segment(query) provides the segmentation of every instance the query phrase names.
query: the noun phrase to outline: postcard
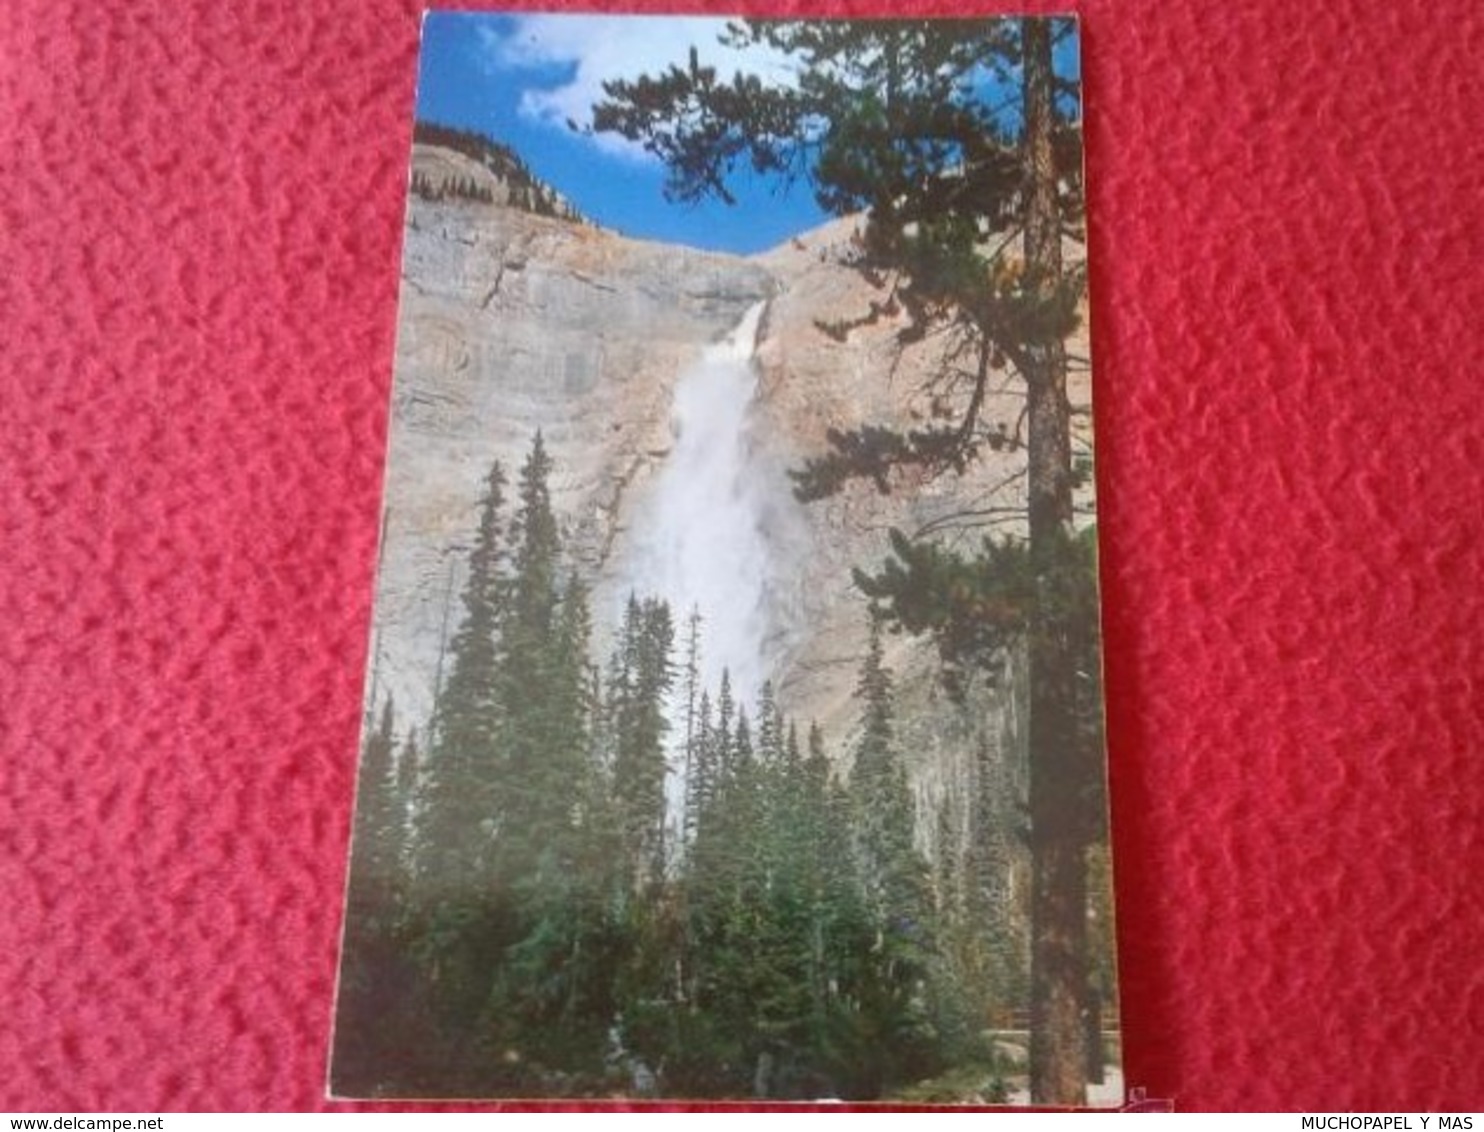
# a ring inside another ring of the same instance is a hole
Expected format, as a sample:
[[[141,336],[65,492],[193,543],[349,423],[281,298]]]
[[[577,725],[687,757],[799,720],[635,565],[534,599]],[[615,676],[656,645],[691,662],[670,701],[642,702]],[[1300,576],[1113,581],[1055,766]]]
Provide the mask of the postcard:
[[[767,21],[682,17],[431,12],[426,16],[410,167],[384,507],[331,1060],[331,1093],[360,1098],[528,1098],[1115,1105],[1123,1100],[1103,734],[1078,32],[1073,18]]]

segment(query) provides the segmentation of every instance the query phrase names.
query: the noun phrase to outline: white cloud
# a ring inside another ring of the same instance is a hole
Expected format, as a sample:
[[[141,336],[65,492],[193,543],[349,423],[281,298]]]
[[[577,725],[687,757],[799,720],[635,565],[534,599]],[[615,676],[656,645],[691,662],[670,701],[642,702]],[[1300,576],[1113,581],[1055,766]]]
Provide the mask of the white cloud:
[[[535,66],[566,65],[576,68],[569,82],[555,88],[525,90],[519,105],[523,115],[564,130],[569,119],[582,127],[591,124],[591,106],[604,97],[602,83],[616,79],[632,79],[644,73],[657,73],[673,63],[684,63],[695,46],[701,65],[715,67],[720,77],[727,78],[738,69],[790,83],[792,70],[782,55],[762,47],[741,51],[723,46],[716,41],[728,22],[721,18],[664,16],[577,16],[542,14],[515,17],[504,34],[487,25],[480,31],[481,45],[494,69],[506,72]],[[639,147],[611,134],[594,135],[593,142],[605,151],[643,158]]]

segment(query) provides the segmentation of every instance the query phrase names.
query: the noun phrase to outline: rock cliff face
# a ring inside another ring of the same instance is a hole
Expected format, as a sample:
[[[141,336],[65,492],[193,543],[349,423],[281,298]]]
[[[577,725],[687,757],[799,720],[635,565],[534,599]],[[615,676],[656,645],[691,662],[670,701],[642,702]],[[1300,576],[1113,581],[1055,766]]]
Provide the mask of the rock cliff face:
[[[412,198],[408,217],[387,470],[383,547],[377,599],[374,680],[380,694],[392,693],[404,719],[426,719],[445,625],[458,625],[462,562],[474,531],[482,480],[497,457],[512,479],[539,429],[556,462],[552,501],[566,523],[567,547],[584,569],[601,578],[614,572],[615,548],[637,495],[670,448],[670,397],[677,374],[775,286],[766,270],[741,260],[627,241],[595,229],[471,202],[430,202]]]
[[[925,478],[889,495],[857,483],[829,501],[805,506],[793,502],[786,470],[825,450],[825,430],[881,421],[922,424],[940,415],[958,377],[929,382],[952,343],[932,338],[902,350],[895,336],[903,324],[888,295],[848,266],[856,231],[852,220],[837,221],[763,256],[745,259],[627,240],[609,232],[473,201],[413,198],[409,201],[370,694],[394,697],[400,718],[421,728],[430,710],[442,643],[459,624],[463,564],[475,527],[482,479],[497,456],[512,479],[539,428],[554,458],[553,503],[564,519],[567,550],[595,584],[594,608],[601,633],[638,579],[658,478],[676,441],[671,408],[677,383],[707,347],[735,329],[754,305],[766,302],[756,335],[757,390],[744,423],[750,477],[770,502],[758,511],[756,532],[771,562],[761,649],[779,687],[781,705],[803,725],[818,719],[835,751],[845,751],[856,713],[851,698],[866,634],[865,601],[850,583],[851,566],[874,567],[885,555],[889,528],[912,530],[967,509],[1010,508],[1019,497],[1022,457],[992,454],[960,477]],[[888,640],[887,661],[897,673],[904,738],[927,830],[938,829],[937,807],[962,791],[976,753],[990,752],[1013,779],[1014,694],[982,698],[964,713],[948,704],[935,680],[929,647],[897,636]],[[986,420],[1014,434],[1024,402],[1009,378],[985,407]],[[876,305],[877,316],[838,342],[817,324],[861,318]],[[1015,516],[996,510],[982,516],[1013,530]],[[467,159],[423,152],[424,167]]]

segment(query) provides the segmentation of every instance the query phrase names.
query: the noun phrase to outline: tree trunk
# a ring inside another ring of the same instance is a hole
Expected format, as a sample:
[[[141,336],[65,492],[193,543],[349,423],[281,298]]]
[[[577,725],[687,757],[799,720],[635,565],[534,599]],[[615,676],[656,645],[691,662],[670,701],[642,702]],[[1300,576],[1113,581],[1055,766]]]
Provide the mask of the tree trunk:
[[[1082,1014],[1087,978],[1087,959],[1085,822],[1080,810],[1087,792],[1077,756],[1075,654],[1066,601],[1058,591],[1072,537],[1071,459],[1064,345],[1059,341],[1031,341],[1026,365],[1030,555],[1036,575],[1036,600],[1030,631],[1029,794],[1032,884],[1030,1093],[1035,1104],[1080,1105],[1086,1100],[1086,1063]],[[1060,211],[1052,145],[1054,101],[1050,22],[1029,17],[1023,21],[1025,138],[1025,278],[1027,287],[1044,302],[1055,301],[1062,275]]]

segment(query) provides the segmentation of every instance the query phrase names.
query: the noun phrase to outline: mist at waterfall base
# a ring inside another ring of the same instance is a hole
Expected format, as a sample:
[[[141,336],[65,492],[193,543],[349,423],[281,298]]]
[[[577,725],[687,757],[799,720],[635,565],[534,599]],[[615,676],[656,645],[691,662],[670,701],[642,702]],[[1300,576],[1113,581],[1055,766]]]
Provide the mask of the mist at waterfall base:
[[[758,376],[752,356],[766,304],[758,303],[726,338],[710,347],[676,382],[671,423],[673,444],[630,529],[623,591],[667,600],[675,622],[676,661],[683,666],[692,610],[701,616],[699,668],[702,684],[714,697],[726,670],[737,702],[751,710],[764,682],[771,678],[795,630],[790,613],[798,583],[794,565],[805,544],[805,524],[783,463],[760,433],[755,408]]]

